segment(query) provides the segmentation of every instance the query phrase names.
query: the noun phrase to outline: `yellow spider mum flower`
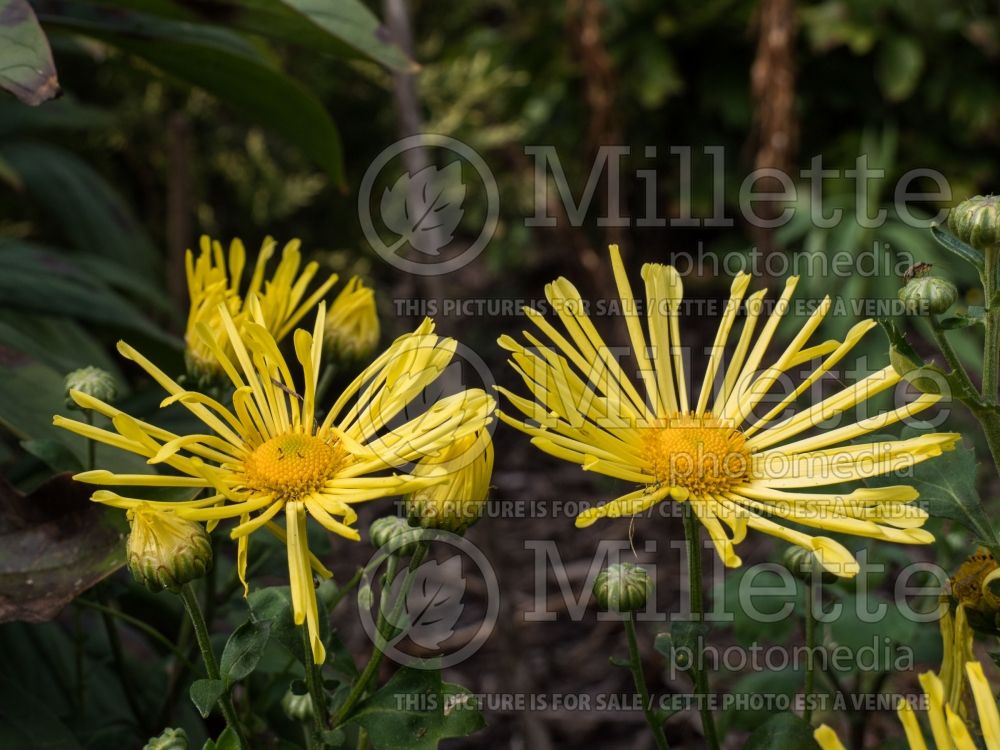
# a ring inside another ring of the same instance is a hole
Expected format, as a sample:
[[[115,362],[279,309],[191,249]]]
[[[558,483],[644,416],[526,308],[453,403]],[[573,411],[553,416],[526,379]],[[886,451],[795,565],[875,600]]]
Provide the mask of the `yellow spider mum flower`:
[[[377,347],[380,334],[380,326],[373,290],[363,284],[359,277],[354,276],[340,292],[331,304],[326,323],[326,336],[325,345],[330,356],[337,358],[346,358],[357,361],[367,358]]]
[[[790,528],[785,522],[901,543],[929,543],[934,538],[922,528],[927,512],[910,504],[919,494],[910,486],[856,489],[848,494],[817,493],[814,489],[902,470],[955,447],[960,435],[935,433],[911,439],[849,444],[854,439],[883,429],[938,402],[940,395],[923,395],[905,406],[803,439],[800,435],[897,384],[901,377],[889,366],[790,417],[785,410],[842,359],[875,322],[866,320],[852,327],[845,340],[808,344],[832,304],[825,298],[781,354],[765,367],[765,357],[795,289],[797,278],[789,278],[771,316],[763,316],[765,289],[745,297],[751,277],[742,273],[735,278],[699,391],[688,391],[680,332],[681,279],[674,268],[659,264],[644,265],[646,331],[616,246],[611,246],[612,265],[633,353],[638,362],[644,393],[628,378],[621,363],[597,331],[576,288],[563,277],[546,286],[546,296],[563,327],[562,332],[535,309],[524,310],[547,341],[525,331],[526,346],[507,335],[498,340],[535,399],[527,399],[500,389],[526,420],[500,412],[500,419],[531,436],[534,446],[561,459],[581,464],[583,468],[640,485],[637,489],[602,506],[587,509],[577,517],[576,526],[588,526],[600,518],[639,515],[661,501],[689,502],[727,567],[742,564],[734,549],[751,528],[813,551],[825,569],[842,576],[855,576],[859,566],[849,551],[835,540]],[[794,390],[769,395],[775,384],[789,372],[816,359],[822,360]],[[744,304],[747,311],[736,343],[723,366],[729,335]],[[756,413],[766,397],[772,406],[761,417]]]
[[[244,585],[249,534],[264,527],[287,543],[294,622],[307,626],[316,663],[325,661],[325,651],[319,636],[317,601],[310,568],[325,578],[331,575],[307,548],[306,517],[310,516],[331,532],[358,541],[353,504],[378,498],[407,494],[447,479],[385,472],[440,452],[454,442],[484,429],[495,403],[483,390],[471,389],[443,398],[416,417],[395,427],[388,426],[450,362],[457,343],[434,335],[432,322],[427,318],[413,333],[400,337],[347,387],[321,421],[317,421],[315,396],[320,366],[325,310],[320,304],[313,331],[295,330],[294,349],[303,374],[295,378],[268,327],[262,303],[254,297],[241,332],[228,308],[219,309],[228,344],[225,350],[207,324],[197,331],[235,388],[229,406],[201,393],[184,389],[134,348],[120,341],[118,351],[141,367],[170,394],[160,405],[182,404],[206,425],[206,433],[178,435],[132,417],[101,400],[74,390],[70,394],[77,404],[111,419],[113,432],[56,415],[55,424],[83,436],[146,457],[151,465],[165,465],[177,472],[171,475],[115,474],[100,469],[75,475],[76,480],[101,485],[188,488],[207,491],[207,496],[190,501],[158,502],[121,496],[109,490],[95,491],[92,500],[128,510],[152,508],[213,525],[221,519],[237,519],[230,536],[238,541],[237,569]],[[284,529],[271,520],[284,511]]]
[[[944,684],[932,671],[920,675],[919,680],[928,699],[927,718],[933,740],[933,747],[939,750],[977,750],[978,746],[974,741],[967,725],[946,698]],[[988,749],[1000,748],[1000,714],[981,664],[974,660],[965,663],[965,671],[978,713],[979,729]],[[897,711],[909,747],[913,750],[925,750],[929,748],[914,709],[906,699],[901,699]],[[814,731],[814,738],[822,750],[846,750],[833,729],[826,725],[822,725]]]
[[[239,329],[249,318],[250,300],[256,298],[259,302],[265,327],[278,342],[289,334],[300,320],[320,301],[337,281],[337,275],[332,274],[307,298],[306,290],[320,268],[318,263],[310,262],[299,272],[302,262],[299,240],[292,240],[284,246],[279,263],[270,279],[265,279],[266,268],[277,247],[276,241],[270,237],[264,240],[248,286],[241,291],[243,273],[246,265],[246,251],[240,239],[233,239],[227,252],[219,241],[203,236],[200,240],[200,253],[196,259],[191,249],[186,254],[185,262],[190,303],[186,332],[186,360],[189,372],[202,381],[226,377],[214,352],[216,345],[232,356],[225,327],[220,312],[221,306],[227,310]],[[199,332],[199,326],[206,326],[212,335],[213,346],[209,346]]]
[[[491,436],[485,430],[457,441],[443,451],[418,463],[413,470],[414,476],[446,476],[445,481],[413,493],[407,500],[408,514],[411,520],[426,528],[442,529],[455,533],[463,533],[482,516],[486,508],[494,462],[494,452]]]

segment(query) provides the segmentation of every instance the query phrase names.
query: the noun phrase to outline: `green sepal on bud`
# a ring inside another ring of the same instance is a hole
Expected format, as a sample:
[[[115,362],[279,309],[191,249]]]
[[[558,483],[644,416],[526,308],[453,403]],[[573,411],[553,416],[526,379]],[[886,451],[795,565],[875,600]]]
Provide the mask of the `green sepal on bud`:
[[[1000,247],[1000,196],[991,195],[987,196],[976,196],[962,202],[951,211],[948,217],[948,227],[957,238],[973,247],[984,251],[990,248]]]
[[[96,367],[89,366],[70,372],[64,379],[65,390],[67,395],[66,403],[69,408],[74,409],[79,408],[69,395],[69,391],[78,391],[92,397],[108,403],[113,402],[118,394],[117,384],[113,376],[106,371]]]
[[[394,554],[403,555],[412,554],[423,533],[421,529],[412,527],[406,519],[396,516],[387,516],[376,519],[371,525],[369,531],[372,544],[378,549],[388,546]]]
[[[653,592],[653,582],[644,568],[632,563],[617,563],[609,566],[599,573],[594,583],[593,592],[598,605],[602,609],[622,613],[633,612],[644,609],[647,601]]]
[[[284,696],[281,701],[281,706],[285,714],[290,720],[300,722],[306,722],[312,719],[313,715],[313,707],[311,695],[307,693],[303,694],[297,694],[289,690]]]
[[[131,527],[127,542],[127,565],[134,578],[152,591],[157,592],[165,589],[176,592],[185,584],[203,577],[211,567],[213,559],[212,546],[208,535],[202,525],[168,512],[145,508],[137,508],[129,511],[127,515]]]
[[[899,291],[898,298],[903,302],[905,312],[909,315],[940,315],[947,311],[956,301],[958,294],[957,289],[954,284],[944,279],[932,276],[922,276],[912,279]]]
[[[810,550],[797,546],[790,546],[783,555],[783,562],[794,577],[808,584],[818,583],[832,583],[838,581],[838,576],[822,567],[816,555]]]
[[[189,746],[189,740],[184,728],[168,728],[156,737],[150,738],[144,746],[142,750],[188,750]]]

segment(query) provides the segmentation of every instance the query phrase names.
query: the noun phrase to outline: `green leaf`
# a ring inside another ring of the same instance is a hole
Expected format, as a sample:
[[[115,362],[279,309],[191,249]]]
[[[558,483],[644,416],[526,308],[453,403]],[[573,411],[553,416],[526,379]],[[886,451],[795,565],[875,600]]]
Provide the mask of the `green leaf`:
[[[985,261],[983,252],[965,243],[950,233],[934,225],[930,230],[932,236],[939,244],[962,260],[972,265],[982,274],[985,268]]]
[[[27,0],[0,0],[0,87],[16,96],[20,101],[34,106],[54,97],[60,92],[50,47],[34,13]]]
[[[890,101],[901,101],[907,99],[914,91],[924,67],[925,59],[923,51],[918,43],[912,39],[902,36],[891,36],[884,40],[878,51],[876,63],[876,78],[883,93]]]
[[[26,496],[0,477],[0,622],[15,620],[41,622],[50,619],[78,595],[116,570],[124,563],[124,539],[125,527],[123,514],[93,503],[89,499],[92,487],[74,482],[68,474],[59,474]]]
[[[39,439],[21,441],[21,447],[28,453],[42,461],[50,468],[58,472],[69,472],[74,473],[83,471],[83,465],[64,444],[54,440]]]
[[[670,633],[658,633],[654,641],[654,648],[669,660],[677,670],[684,671],[691,667],[691,657],[703,648],[708,632],[708,627],[705,623],[693,621],[676,620],[670,623]]]
[[[732,697],[721,717],[722,731],[726,732],[732,730],[755,731],[766,725],[774,717],[774,708],[769,706],[770,700],[780,698],[790,702],[801,688],[803,678],[802,673],[791,669],[753,671],[737,679],[729,691]],[[766,696],[770,699],[757,703],[755,698],[762,695]]]
[[[29,311],[50,315],[62,315],[80,320],[139,332],[162,341],[173,342],[173,338],[163,332],[148,319],[140,309],[109,288],[89,273],[77,266],[72,257],[26,243],[3,243],[0,247],[0,307],[8,307],[18,312]]]
[[[235,731],[230,727],[227,726],[215,741],[208,739],[203,746],[203,750],[242,750],[239,738]]]
[[[931,460],[915,465],[904,481],[919,492],[919,503],[925,506],[930,515],[955,521],[973,533],[977,539],[988,546],[997,546],[1000,542],[984,509],[976,487],[976,471],[977,463],[974,449],[960,442],[954,450],[945,452]],[[881,486],[900,483],[899,477],[889,475],[866,480],[866,485]],[[921,434],[921,430],[907,428],[902,431],[903,438],[915,437]]]
[[[85,253],[99,253],[130,269],[132,274],[150,279],[159,278],[159,253],[126,201],[107,181],[82,159],[65,149],[45,144],[16,141],[3,143],[0,154],[20,176],[27,190],[38,202],[46,214],[59,229],[72,246]]]
[[[471,693],[460,686],[442,683],[440,675],[437,671],[401,668],[383,687],[357,707],[349,719],[367,730],[372,745],[378,750],[434,750],[444,738],[466,736],[482,728],[484,722]]]
[[[70,730],[46,702],[37,700],[25,692],[23,682],[3,676],[0,680],[0,739],[5,750],[34,750],[38,748],[49,750],[77,750],[81,746]]]
[[[192,682],[189,693],[191,700],[203,718],[207,718],[218,701],[225,692],[225,683],[218,679],[200,679]]]
[[[274,586],[251,592],[247,598],[252,620],[256,623],[268,622],[271,639],[278,642],[301,662],[303,658],[303,652],[301,636],[294,622],[292,612],[290,590],[288,586]]]
[[[814,739],[812,726],[801,717],[787,712],[774,715],[751,734],[743,748],[745,750],[818,750],[818,745]]]
[[[236,34],[216,26],[178,22],[155,16],[117,10],[113,13],[80,13],[43,18],[48,24],[57,24],[100,40],[147,61],[168,75],[213,94],[243,117],[272,130],[300,148],[325,170],[338,185],[344,185],[341,141],[337,128],[320,101],[301,84],[278,70],[251,45]]]
[[[220,665],[220,671],[227,687],[233,683],[244,678],[250,674],[256,666],[270,637],[271,627],[271,621],[251,621],[246,622],[234,631],[228,640],[222,654]]]

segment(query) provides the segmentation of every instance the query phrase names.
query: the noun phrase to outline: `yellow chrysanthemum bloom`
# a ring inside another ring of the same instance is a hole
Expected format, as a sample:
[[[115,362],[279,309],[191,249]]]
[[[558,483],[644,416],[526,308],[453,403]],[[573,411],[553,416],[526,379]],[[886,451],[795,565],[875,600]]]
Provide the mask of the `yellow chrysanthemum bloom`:
[[[920,675],[919,680],[928,700],[928,719],[934,746],[938,750],[978,750],[978,746],[973,739],[968,727],[946,698],[944,684],[932,671]],[[1000,714],[989,683],[986,678],[981,664],[974,660],[965,663],[965,671],[977,709],[980,732],[988,749],[993,750],[1000,747]],[[901,699],[897,712],[909,746],[913,750],[928,750],[928,746],[913,707],[905,699]],[[814,738],[822,750],[846,750],[833,729],[826,725],[822,725],[814,731]]]
[[[737,275],[715,339],[700,392],[688,391],[680,332],[681,279],[674,268],[659,264],[644,265],[646,334],[617,246],[611,246],[611,259],[626,325],[645,391],[642,395],[588,317],[584,300],[565,277],[546,286],[546,296],[563,327],[563,333],[531,307],[524,311],[549,342],[525,331],[526,347],[508,335],[498,340],[535,399],[527,399],[499,389],[527,419],[500,413],[501,420],[532,436],[532,443],[546,453],[640,487],[600,507],[588,508],[577,517],[576,525],[584,528],[600,518],[636,515],[665,500],[690,503],[727,567],[742,564],[734,549],[751,527],[813,551],[825,569],[842,576],[854,576],[860,567],[849,551],[836,540],[787,527],[783,522],[902,543],[931,543],[933,536],[921,528],[928,514],[910,503],[919,495],[911,486],[861,488],[847,494],[824,494],[813,489],[905,469],[954,447],[960,435],[936,433],[909,439],[850,444],[856,438],[882,429],[935,404],[941,396],[927,394],[900,408],[803,439],[802,433],[894,386],[901,377],[889,366],[790,417],[784,411],[845,356],[874,322],[855,324],[844,341],[808,342],[831,307],[825,298],[780,355],[767,367],[763,363],[776,329],[787,309],[798,278],[789,279],[773,313],[764,320],[764,289],[747,297],[741,333],[724,367],[725,348],[751,280],[748,274]],[[784,374],[820,357],[822,362],[791,392],[768,395]],[[755,413],[766,397],[775,404],[761,417]]]
[[[380,333],[380,324],[373,290],[363,284],[359,277],[354,276],[339,293],[331,305],[327,316],[325,345],[330,356],[361,360],[369,357],[378,345]]]
[[[457,440],[439,454],[422,460],[413,468],[413,475],[425,477],[442,476],[446,481],[415,491],[407,500],[408,516],[424,528],[435,528],[462,534],[482,516],[487,502],[494,461],[494,452],[491,436],[484,430],[479,433]]]
[[[243,273],[246,265],[246,251],[240,239],[233,239],[227,252],[219,241],[203,236],[200,240],[200,253],[196,259],[191,249],[186,254],[185,263],[190,304],[186,330],[186,360],[189,372],[201,379],[226,378],[214,353],[214,346],[209,346],[199,332],[201,326],[207,327],[215,344],[232,356],[220,310],[224,306],[239,329],[249,318],[250,300],[255,297],[259,302],[265,327],[277,341],[281,341],[311,309],[315,307],[337,281],[337,274],[331,274],[308,298],[305,292],[319,269],[319,263],[310,262],[300,271],[302,263],[299,240],[291,240],[283,248],[281,258],[270,279],[265,279],[266,268],[278,244],[270,237],[264,240],[248,286],[241,290]]]
[[[197,331],[235,388],[229,406],[201,393],[184,389],[135,349],[121,341],[118,352],[140,366],[170,394],[161,405],[180,403],[207,425],[207,433],[178,435],[132,417],[102,401],[74,390],[70,394],[77,404],[111,419],[113,431],[56,416],[55,424],[83,436],[147,457],[150,464],[164,464],[177,472],[171,475],[115,474],[100,469],[75,475],[78,481],[101,485],[189,488],[208,491],[208,496],[190,501],[156,502],[126,497],[105,489],[94,492],[93,500],[123,509],[152,508],[213,525],[221,519],[238,519],[230,535],[238,541],[238,570],[244,585],[249,534],[264,527],[286,542],[295,623],[307,625],[315,662],[325,661],[325,651],[319,636],[317,603],[310,567],[324,578],[331,575],[307,548],[306,519],[308,514],[330,531],[356,541],[354,503],[412,492],[445,479],[385,472],[439,452],[455,441],[482,430],[490,420],[494,400],[480,389],[470,389],[442,399],[421,414],[399,426],[388,426],[450,362],[457,343],[434,335],[432,322],[427,318],[413,333],[400,337],[347,387],[321,421],[317,420],[315,394],[320,366],[325,310],[320,304],[313,331],[295,330],[294,349],[303,374],[294,378],[267,325],[262,304],[252,297],[249,318],[240,331],[232,314],[224,307],[219,311],[231,357],[204,324]],[[271,520],[284,511],[284,530]]]

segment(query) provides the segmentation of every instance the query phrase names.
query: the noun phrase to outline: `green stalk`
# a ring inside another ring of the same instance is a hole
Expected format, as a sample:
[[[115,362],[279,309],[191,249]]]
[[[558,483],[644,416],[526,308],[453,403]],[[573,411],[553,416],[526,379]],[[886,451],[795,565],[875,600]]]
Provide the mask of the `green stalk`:
[[[685,536],[687,544],[689,585],[692,614],[698,622],[704,622],[704,604],[703,600],[700,534],[700,525],[689,503],[682,503]],[[708,676],[703,668],[703,641],[699,637],[691,671],[696,693],[700,696],[699,709],[706,741],[710,750],[719,750],[720,746],[713,715],[707,703],[709,692]]]
[[[187,583],[180,588],[180,595],[192,624],[209,679],[220,680],[221,676],[218,662],[213,651],[207,625],[197,596],[191,584]],[[230,692],[226,690],[218,702],[227,724],[237,735],[241,748],[249,749],[250,746],[244,734],[243,728],[238,719]]]
[[[635,686],[642,700],[642,708],[645,719],[652,733],[656,745],[659,750],[669,750],[669,746],[662,728],[662,722],[657,716],[651,705],[650,695],[648,689],[643,670],[637,642],[634,613],[630,611],[626,615],[624,621],[629,653],[629,666]]]
[[[995,404],[990,404],[987,396],[986,373],[990,361],[996,367],[997,355],[989,356],[989,336],[1000,333],[1000,325],[995,326],[992,333],[987,333],[987,345],[984,350],[984,380],[983,395],[979,394],[941,326],[937,316],[932,316],[929,321],[932,334],[947,363],[952,369],[957,382],[949,381],[954,390],[954,396],[967,407],[979,423],[994,461],[996,468],[1000,472],[1000,415]],[[995,308],[1000,315],[1000,303]]]
[[[338,727],[348,718],[351,712],[367,691],[369,684],[376,675],[384,654],[384,649],[393,636],[394,629],[413,583],[417,569],[424,558],[428,549],[428,544],[425,540],[417,543],[397,599],[387,618],[380,604],[376,628],[376,643],[370,658],[364,669],[345,700],[334,717],[333,728]],[[386,574],[383,580],[383,592],[388,593],[395,576],[396,566],[398,559],[396,555],[391,555],[388,562]]]
[[[812,698],[814,693],[815,675],[815,661],[813,652],[816,642],[817,623],[813,603],[813,586],[809,583],[805,583],[805,629],[806,665],[804,691],[806,703],[802,718],[808,723],[811,723],[812,715]]]
[[[301,634],[304,652],[305,678],[307,689],[311,699],[315,733],[320,738],[323,732],[328,728],[328,720],[329,716],[320,667],[313,661],[312,650],[307,627],[303,624],[299,629]]]
[[[990,247],[985,250],[984,289],[987,308],[985,320],[985,339],[983,365],[983,382],[982,397],[989,404],[997,404],[998,383],[1000,383],[1000,372],[997,367],[1000,363],[1000,300],[997,299],[998,289],[998,265],[1000,261],[1000,247]]]
[[[141,620],[111,607],[79,597],[75,602],[80,606],[92,609],[109,616],[118,618],[139,630],[168,649],[182,662],[189,668],[193,666],[188,660],[185,654],[169,639],[157,630]]]

